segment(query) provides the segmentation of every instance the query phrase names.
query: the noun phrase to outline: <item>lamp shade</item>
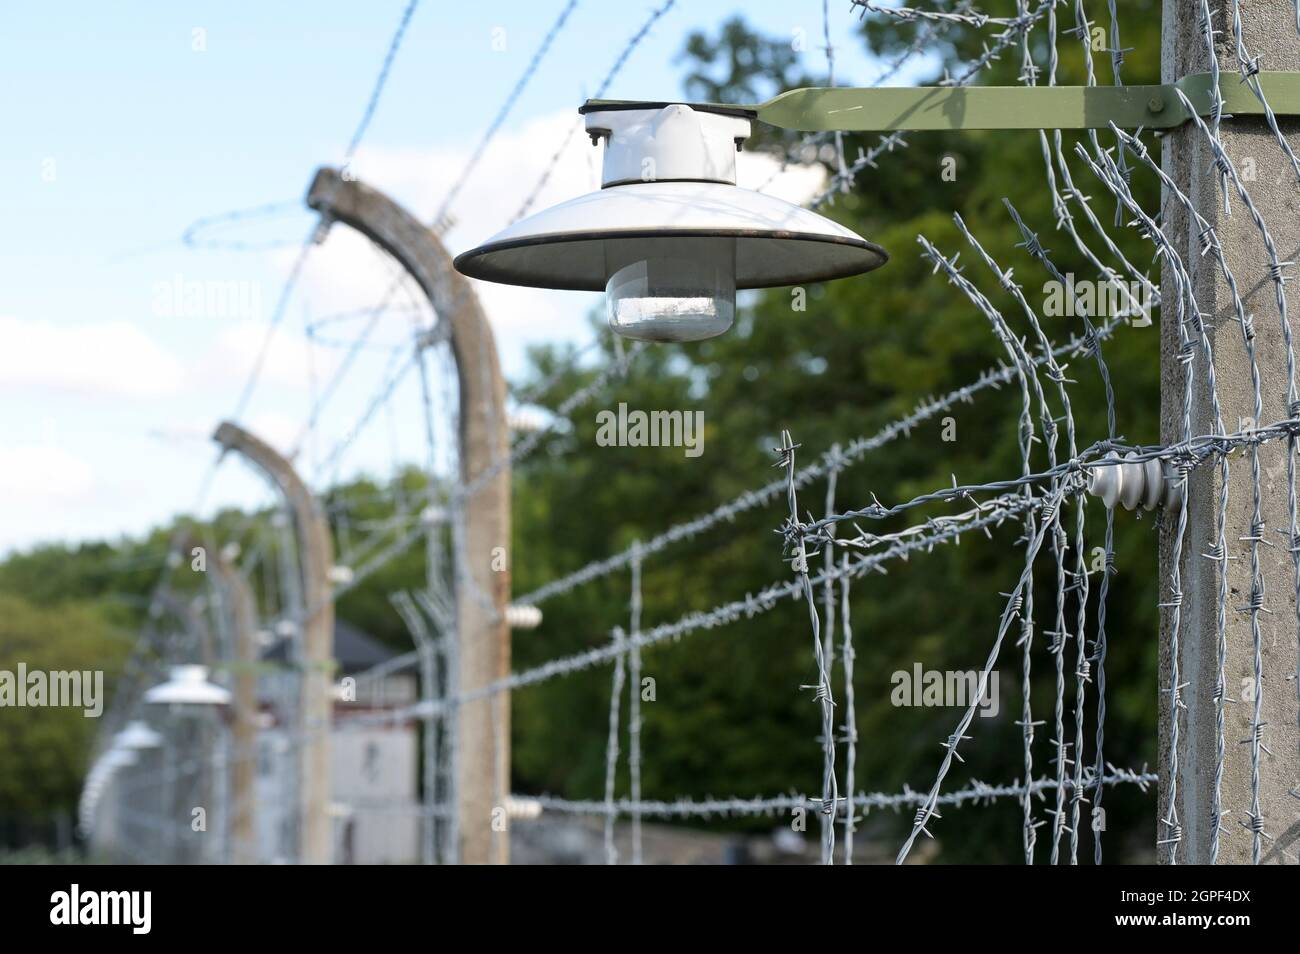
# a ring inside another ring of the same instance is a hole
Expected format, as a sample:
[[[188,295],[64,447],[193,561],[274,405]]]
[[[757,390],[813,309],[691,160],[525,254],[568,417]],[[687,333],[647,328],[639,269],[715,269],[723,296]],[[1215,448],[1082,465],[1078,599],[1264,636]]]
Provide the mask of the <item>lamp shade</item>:
[[[167,681],[147,691],[144,695],[144,702],[152,704],[164,704],[188,706],[228,705],[231,699],[230,691],[207,681],[208,669],[201,665],[186,665],[172,668]]]
[[[614,263],[636,258],[639,248],[657,240],[671,240],[684,259],[691,259],[719,238],[734,245],[736,289],[773,287],[828,280],[870,271],[888,261],[884,250],[850,230],[818,214],[775,197],[719,182],[637,182],[611,187],[573,199],[519,221],[454,260],[457,269],[468,276],[506,284],[599,292],[605,289]]]
[[[868,272],[888,261],[884,250],[851,230],[809,210],[735,185],[735,151],[749,133],[749,119],[733,110],[670,104],[647,107],[633,103],[631,108],[603,107],[587,112],[587,130],[594,140],[605,141],[603,188],[522,219],[453,260],[456,268],[467,276],[505,284],[558,289],[606,291],[610,325],[625,337],[672,341],[697,340],[725,332],[733,320],[735,291],[823,281]]]
[[[145,750],[159,747],[162,742],[162,736],[142,721],[136,720],[129,723],[115,738],[116,747],[126,750]]]
[[[139,761],[135,752],[120,748],[115,748],[103,755],[95,765],[94,772],[96,779],[104,778],[121,768],[133,766]]]

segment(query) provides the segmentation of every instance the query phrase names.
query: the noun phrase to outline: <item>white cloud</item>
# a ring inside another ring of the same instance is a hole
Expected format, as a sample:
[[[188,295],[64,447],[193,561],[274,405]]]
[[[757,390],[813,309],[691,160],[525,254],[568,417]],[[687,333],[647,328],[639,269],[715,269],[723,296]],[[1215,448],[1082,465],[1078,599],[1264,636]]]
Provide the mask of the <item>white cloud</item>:
[[[805,204],[824,189],[828,178],[822,165],[805,165],[792,163],[782,169],[779,160],[767,154],[742,151],[738,156],[737,169],[737,184],[743,188],[760,189],[765,193],[796,204]]]
[[[95,481],[92,469],[82,460],[64,450],[50,446],[29,445],[0,449],[0,494],[9,499],[21,500],[25,509],[39,511],[46,506],[85,502],[93,492]]]
[[[599,187],[600,151],[579,128],[582,119],[571,109],[544,115],[498,133],[479,160],[449,210],[455,225],[443,236],[452,250],[466,249],[510,222],[549,168],[549,177],[538,193],[530,211],[535,211]],[[478,142],[469,138],[457,148],[417,149],[362,149],[352,167],[360,179],[385,191],[426,222],[433,216],[460,175]]]
[[[222,326],[203,354],[196,359],[191,370],[191,385],[196,387],[215,386],[226,388],[235,383],[242,385],[248,378],[265,347],[266,351],[261,368],[260,383],[299,389],[306,393],[311,368],[318,377],[326,376],[334,369],[339,359],[333,349],[311,347],[297,329],[278,328],[267,346],[268,325],[264,322],[241,321]]]
[[[132,322],[119,320],[80,324],[58,324],[48,321],[0,317],[0,388],[26,391],[47,391],[117,397],[155,397],[176,394],[184,378],[182,363]]]

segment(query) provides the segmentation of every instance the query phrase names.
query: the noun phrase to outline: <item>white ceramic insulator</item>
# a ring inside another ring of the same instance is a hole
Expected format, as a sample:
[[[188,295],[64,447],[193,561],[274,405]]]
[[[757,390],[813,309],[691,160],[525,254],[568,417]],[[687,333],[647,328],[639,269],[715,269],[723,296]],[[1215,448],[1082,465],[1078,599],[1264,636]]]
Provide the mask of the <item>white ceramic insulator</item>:
[[[507,796],[505,803],[507,816],[513,819],[534,819],[540,817],[543,811],[541,803],[538,799]]]
[[[623,183],[653,181],[708,181],[735,184],[737,144],[750,136],[750,121],[742,117],[694,110],[681,103],[656,108],[594,111],[585,115],[588,134],[605,139],[602,183],[604,187]]]
[[[506,620],[510,629],[535,629],[542,623],[542,612],[539,607],[528,605],[511,605],[506,608]]]
[[[1108,455],[1106,460],[1118,462],[1094,466],[1089,471],[1088,492],[1101,499],[1107,508],[1112,509],[1119,505],[1130,511],[1140,507],[1149,512],[1162,502],[1166,508],[1175,511],[1181,506],[1181,494],[1177,485],[1178,475],[1176,469],[1157,458],[1138,460],[1136,452],[1129,452],[1122,460],[1115,454]]]
[[[1120,498],[1123,476],[1123,465],[1102,465],[1091,468],[1089,472],[1089,480],[1088,491],[1100,499],[1108,509],[1114,509]],[[1116,454],[1110,454],[1107,459],[1117,459]]]
[[[1145,492],[1141,501],[1143,509],[1149,511],[1154,510],[1165,494],[1165,488],[1164,473],[1162,463],[1158,458],[1152,458],[1143,463],[1144,488]]]
[[[521,410],[510,413],[507,417],[507,425],[512,432],[525,434],[538,432],[546,426],[545,420],[538,412],[530,410]]]
[[[1136,452],[1130,452],[1124,456],[1125,463],[1120,465],[1123,475],[1120,492],[1120,502],[1124,508],[1131,511],[1135,509],[1144,496],[1145,484],[1145,468],[1136,462]]]

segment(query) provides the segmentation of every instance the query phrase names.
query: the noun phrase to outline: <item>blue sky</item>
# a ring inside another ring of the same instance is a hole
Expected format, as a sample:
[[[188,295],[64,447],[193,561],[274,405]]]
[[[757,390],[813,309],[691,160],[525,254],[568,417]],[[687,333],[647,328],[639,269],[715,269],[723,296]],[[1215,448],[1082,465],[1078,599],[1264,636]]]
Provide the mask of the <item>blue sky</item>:
[[[208,434],[235,406],[299,242],[313,223],[300,201],[317,166],[338,163],[361,114],[406,1],[227,3],[34,4],[11,7],[0,35],[0,262],[0,553],[43,540],[77,540],[141,531],[191,507],[213,456]],[[453,4],[425,1],[416,12],[354,169],[424,219],[432,213],[566,1]],[[506,224],[622,47],[654,5],[581,2],[455,205],[447,243],[457,253]],[[356,236],[337,228],[312,254],[243,422],[288,450],[310,404],[309,372],[321,380],[342,356],[340,348],[306,346],[305,324],[380,299],[391,267]],[[737,11],[770,35],[808,37],[809,71],[823,71],[821,0],[757,0],[744,4],[683,0],[655,26],[607,93],[615,99],[682,96],[677,55],[692,29],[714,30]],[[599,296],[479,287],[496,332],[507,377],[520,375],[527,343],[590,340],[586,318]],[[349,450],[338,473],[383,473],[420,452],[416,391],[407,387]],[[347,433],[383,378],[386,352],[367,349],[332,400],[317,437],[325,449]],[[289,203],[278,217],[248,220],[203,236],[273,246],[244,250],[189,248],[178,240],[188,225],[201,217],[278,202]],[[829,10],[840,82],[866,82],[877,72],[853,31],[857,16],[840,0]],[[578,135],[539,204],[543,206],[590,189],[599,171],[599,155]],[[265,502],[270,492],[241,468],[226,465],[213,483],[204,505]],[[798,200],[818,187],[820,170],[795,168],[770,190]],[[382,347],[406,340],[406,316],[386,318],[375,340]],[[232,298],[187,304],[187,291],[234,290]],[[359,327],[345,320],[330,326],[344,340]],[[771,170],[752,166],[741,174],[763,180]],[[317,483],[329,478],[299,458]]]

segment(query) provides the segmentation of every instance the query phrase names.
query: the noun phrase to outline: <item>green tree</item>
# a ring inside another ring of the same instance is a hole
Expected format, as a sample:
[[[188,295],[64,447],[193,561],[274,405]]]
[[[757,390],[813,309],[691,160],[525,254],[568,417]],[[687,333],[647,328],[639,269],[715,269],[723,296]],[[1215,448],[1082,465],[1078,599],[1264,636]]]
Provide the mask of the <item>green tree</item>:
[[[49,707],[0,707],[0,816],[38,818],[75,808],[86,766],[86,759],[98,725],[95,718],[87,718],[82,708]],[[0,593],[0,671],[17,674],[20,662],[30,671],[103,671],[106,697],[130,644],[130,635],[109,623],[102,607],[69,598],[52,607],[37,606],[14,594]]]

